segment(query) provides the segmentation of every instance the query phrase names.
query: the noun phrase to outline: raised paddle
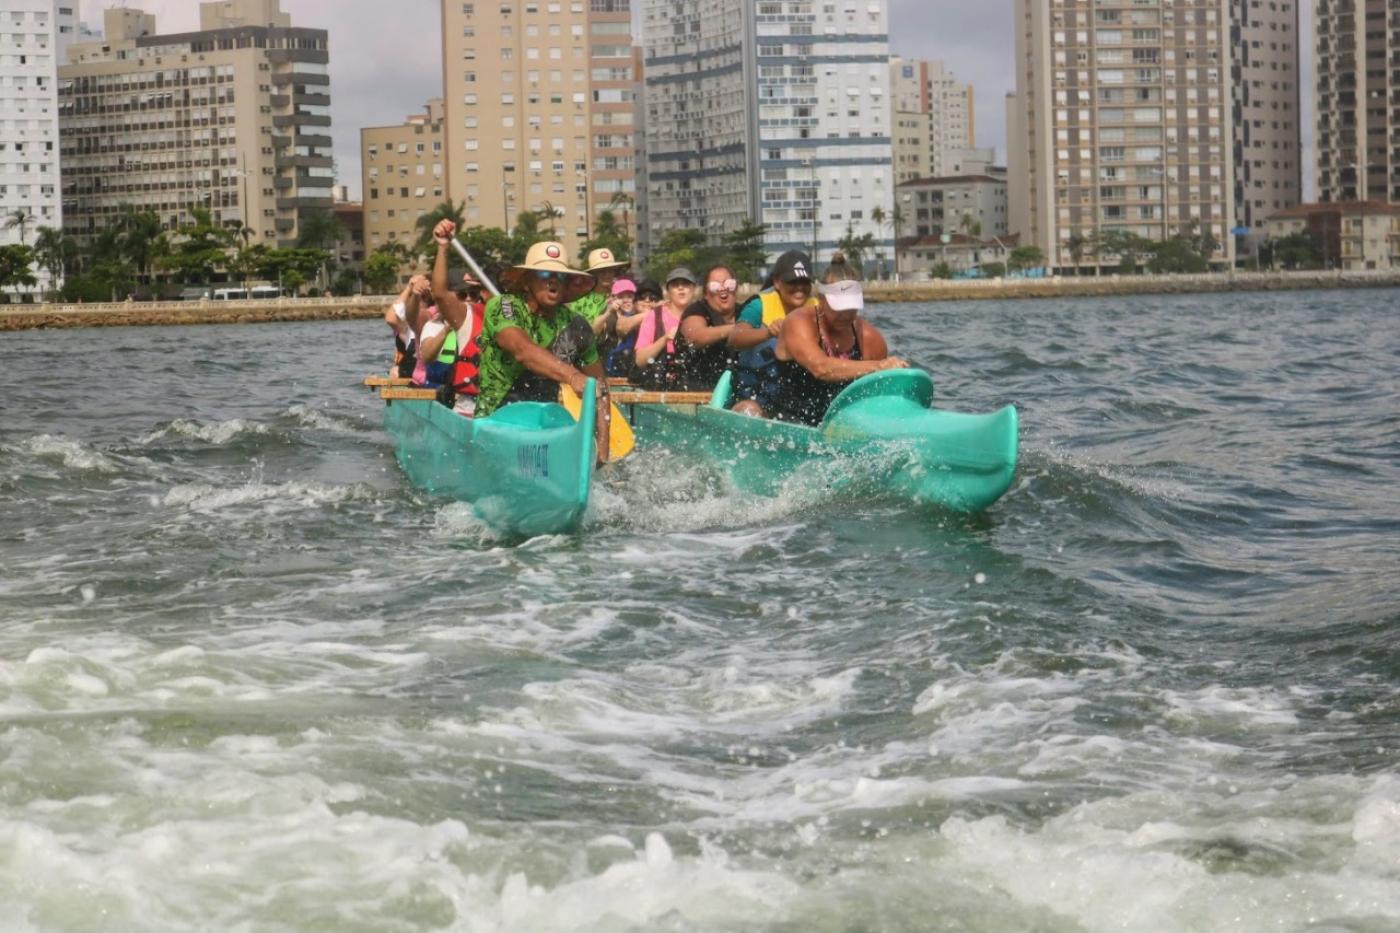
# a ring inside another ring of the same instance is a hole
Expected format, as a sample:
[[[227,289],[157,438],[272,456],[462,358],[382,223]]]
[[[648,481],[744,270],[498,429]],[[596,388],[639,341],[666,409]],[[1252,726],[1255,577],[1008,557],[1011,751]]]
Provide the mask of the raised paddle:
[[[630,454],[635,446],[635,438],[630,425],[616,404],[611,404],[609,411],[609,460],[620,459]],[[455,234],[449,241],[458,254],[478,278],[495,297],[501,294],[499,290],[476,262]],[[568,385],[561,385],[559,402],[577,421],[580,416],[582,402]]]

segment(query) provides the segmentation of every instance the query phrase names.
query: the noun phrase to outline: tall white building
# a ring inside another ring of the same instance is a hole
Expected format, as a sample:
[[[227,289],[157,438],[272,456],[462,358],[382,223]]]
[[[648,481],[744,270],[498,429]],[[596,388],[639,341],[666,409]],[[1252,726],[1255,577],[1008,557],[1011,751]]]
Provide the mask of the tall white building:
[[[886,1],[833,3],[807,0],[646,0],[643,14],[649,251],[667,231],[686,228],[704,231],[712,242],[749,220],[766,225],[769,256],[798,247],[825,261],[848,232],[873,234],[886,256],[894,240],[888,219],[882,224],[871,216],[878,206],[888,216],[893,210],[893,192],[887,8]]]
[[[5,0],[0,9],[0,245],[33,243],[39,226],[59,228],[62,224],[57,91],[57,66],[76,29],[77,0]],[[41,292],[53,286],[46,271],[36,268],[39,286],[20,292]]]

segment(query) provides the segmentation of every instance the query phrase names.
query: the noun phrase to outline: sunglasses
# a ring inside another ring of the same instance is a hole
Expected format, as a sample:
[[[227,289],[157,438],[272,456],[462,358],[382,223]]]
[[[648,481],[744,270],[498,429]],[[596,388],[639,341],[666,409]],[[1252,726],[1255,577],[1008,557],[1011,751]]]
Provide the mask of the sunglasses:
[[[737,288],[737,283],[735,279],[730,278],[723,281],[712,281],[707,284],[707,289],[710,293],[715,294],[726,292],[732,292]]]
[[[542,282],[546,282],[557,281],[562,285],[566,283],[571,276],[567,273],[552,271],[540,271],[535,273],[536,278]]]

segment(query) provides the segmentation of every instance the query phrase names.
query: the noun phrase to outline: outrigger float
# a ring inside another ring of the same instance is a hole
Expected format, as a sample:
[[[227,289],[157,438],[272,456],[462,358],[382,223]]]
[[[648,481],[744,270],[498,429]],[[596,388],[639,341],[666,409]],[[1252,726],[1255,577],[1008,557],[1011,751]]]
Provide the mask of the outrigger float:
[[[621,380],[613,381],[612,400],[625,410],[639,442],[698,451],[725,469],[738,489],[770,495],[796,475],[829,486],[964,512],[985,510],[1010,488],[1017,460],[1018,416],[1013,405],[985,415],[932,409],[933,381],[920,370],[891,370],[866,375],[845,389],[832,403],[821,425],[813,427],[739,415],[727,410],[731,379],[726,372],[713,393],[637,391]],[[560,404],[528,402],[509,404],[487,418],[467,419],[435,401],[435,391],[411,388],[398,378],[370,377],[364,383],[378,388],[386,404],[385,427],[395,441],[396,458],[412,482],[431,493],[471,503],[479,518],[500,534],[529,536],[573,531],[586,511],[596,458],[593,428],[596,408],[590,380],[577,420]]]

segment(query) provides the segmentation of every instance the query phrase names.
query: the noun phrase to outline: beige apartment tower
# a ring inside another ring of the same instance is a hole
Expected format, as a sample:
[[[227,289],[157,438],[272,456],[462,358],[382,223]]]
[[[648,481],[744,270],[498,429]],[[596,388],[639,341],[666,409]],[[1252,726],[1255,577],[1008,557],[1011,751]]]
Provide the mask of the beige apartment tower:
[[[1250,249],[1267,234],[1265,220],[1275,213],[1295,207],[1302,199],[1301,150],[1300,17],[1298,0],[1230,0],[1234,147],[1234,194],[1236,226],[1248,230]]]
[[[1233,261],[1234,196],[1228,5],[1226,0],[1015,0],[1015,96],[1008,98],[1011,229],[1022,234],[1021,243],[1040,247],[1052,269],[1093,263],[1080,246],[1097,232],[1124,231],[1155,241],[1193,230],[1210,233],[1220,245],[1211,258],[1218,265]]]
[[[1394,0],[1315,0],[1317,161],[1317,196],[1321,202],[1368,201],[1400,203],[1400,5]]]
[[[565,242],[575,262],[597,211],[634,196],[634,114],[635,76],[629,0],[494,0],[488,3],[442,0],[445,173],[448,197],[464,205],[465,224],[513,229],[521,212],[535,212],[541,227]]]
[[[361,129],[361,152],[365,247],[369,252],[392,243],[400,243],[412,250],[420,235],[417,219],[445,200],[445,170],[443,121],[444,103],[441,98],[428,101],[424,113],[410,116],[400,125]]]
[[[126,204],[157,214],[167,230],[192,221],[190,209],[208,208],[217,224],[249,229],[249,241],[274,246],[295,244],[300,216],[308,210],[331,208],[332,173],[327,36],[326,30],[294,28],[275,0],[224,0],[200,5],[201,30],[160,36],[154,16],[132,8],[106,9],[104,38],[70,46],[67,63],[59,67],[59,108],[63,174],[63,229],[86,243],[112,221]]]
[[[894,126],[893,153],[896,183],[937,176],[946,176],[985,170],[995,159],[994,149],[976,150],[974,86],[962,83],[940,62],[890,57],[890,78]]]

